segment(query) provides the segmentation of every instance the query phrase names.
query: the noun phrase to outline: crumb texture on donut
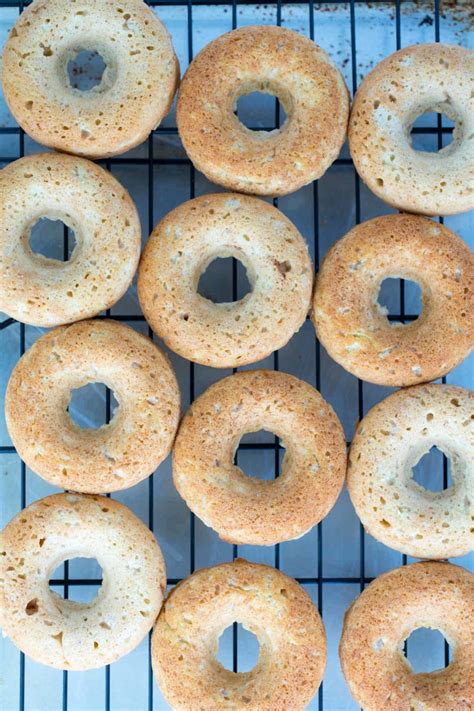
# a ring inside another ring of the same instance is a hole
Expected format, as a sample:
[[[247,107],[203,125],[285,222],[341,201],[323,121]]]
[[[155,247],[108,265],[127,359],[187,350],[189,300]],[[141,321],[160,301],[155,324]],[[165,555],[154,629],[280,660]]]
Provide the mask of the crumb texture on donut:
[[[310,306],[313,283],[313,270],[306,243],[292,222],[273,206],[255,198],[237,194],[220,193],[200,197],[182,204],[167,215],[156,227],[146,245],[139,265],[138,294],[144,315],[153,329],[173,351],[190,360],[215,367],[228,368],[255,362],[284,346],[305,321]],[[252,291],[238,301],[227,303],[214,303],[197,293],[200,275],[215,258],[232,256],[240,260],[246,268]]]
[[[60,669],[83,670],[101,667],[115,661],[138,645],[153,625],[162,604],[166,585],[166,572],[161,551],[152,533],[127,507],[110,498],[73,494],[57,494],[35,502],[19,513],[2,531],[0,541],[0,624],[5,634],[26,654],[37,662]],[[49,587],[49,579],[57,567],[66,560],[79,557],[96,558],[103,570],[103,580],[93,601],[85,603],[64,599]]]
[[[311,599],[297,582],[273,568],[238,559],[233,562],[198,571],[177,586],[170,594],[159,617],[152,639],[152,660],[155,677],[165,697],[174,710],[220,711],[224,708],[239,709],[247,708],[268,711],[279,709],[304,710],[321,683],[326,662],[326,642],[324,628],[318,612]],[[259,660],[250,672],[234,673],[224,668],[216,659],[219,635],[235,621],[241,622],[244,627],[256,635],[260,644]]]
[[[410,556],[422,558],[446,558],[468,554],[474,547],[474,394],[466,389],[450,385],[428,384],[397,391],[371,409],[359,424],[350,449],[348,471],[348,490],[357,513],[367,531],[373,536],[387,545]],[[421,487],[413,478],[413,466],[436,444],[451,460],[452,485],[445,491],[434,492]]]
[[[318,337],[332,358],[347,370],[363,380],[387,386],[406,386],[437,379],[452,370],[470,354],[474,345],[474,255],[460,238],[444,226],[421,216],[402,214],[377,217],[355,227],[332,247],[324,259],[316,280],[312,316]],[[417,319],[405,324],[387,319],[387,310],[377,302],[381,285],[386,278],[404,278],[418,283],[422,293],[422,311]]]
[[[4,48],[2,79],[4,95],[10,109],[22,128],[38,142],[62,151],[95,158],[111,156],[122,153],[143,142],[170,109],[179,80],[179,66],[168,31],[152,10],[141,0],[80,0],[34,0],[22,13],[11,32]],[[68,76],[68,62],[82,50],[100,53],[106,65],[101,83],[86,92],[71,86]]]
[[[110,173],[92,162],[84,159],[56,153],[44,153],[21,158],[0,171],[0,310],[22,322],[41,327],[51,327],[91,317],[113,306],[129,287],[137,267],[140,253],[141,227],[135,206],[128,193]],[[63,262],[32,252],[29,240],[32,227],[43,217],[62,221],[75,233],[76,245],[68,261]]]
[[[371,190],[385,202],[402,210],[430,215],[450,215],[474,208],[474,51],[463,47],[437,43],[410,46],[395,52],[378,64],[362,82],[354,98],[349,125],[349,141],[351,154],[359,174]],[[430,110],[446,115],[455,125],[451,142],[436,153],[414,150],[410,133],[414,120]]]
[[[302,536],[325,516],[335,503],[344,482],[346,467],[346,449],[344,433],[337,417],[331,407],[312,386],[286,373],[259,370],[239,372],[212,385],[192,404],[182,421],[173,451],[173,479],[178,491],[194,512],[224,540],[237,544],[270,545]],[[280,476],[273,481],[248,476],[234,461],[234,455],[242,435],[262,429],[276,433],[286,450]]]
[[[367,587],[346,613],[340,647],[340,656],[343,671],[353,697],[365,711],[462,711],[470,711],[474,700],[474,677],[472,673],[474,646],[474,574],[450,563],[423,562],[402,567],[381,576]],[[439,629],[450,645],[451,662],[447,668],[430,673],[414,673],[403,653],[403,644],[413,631],[420,627]]]
[[[205,47],[191,63],[181,84],[177,107],[177,121],[181,140],[194,165],[215,183],[241,192],[265,195],[284,195],[292,192],[321,176],[337,157],[346,136],[349,108],[349,95],[342,76],[327,54],[311,40],[289,29],[272,26],[249,26],[234,30],[218,38]],[[242,124],[234,113],[238,97],[257,91],[278,96],[288,118],[279,131],[253,131]]]
[[[170,452],[178,424],[180,411],[180,395],[173,369],[164,353],[148,338],[125,325],[111,320],[87,321],[56,329],[42,336],[20,359],[9,380],[5,403],[5,414],[9,432],[19,454],[30,468],[51,483],[66,489],[91,493],[104,493],[130,487],[150,475]],[[110,422],[96,429],[82,428],[73,422],[67,411],[72,390],[94,382],[101,382],[113,390],[119,405]]]

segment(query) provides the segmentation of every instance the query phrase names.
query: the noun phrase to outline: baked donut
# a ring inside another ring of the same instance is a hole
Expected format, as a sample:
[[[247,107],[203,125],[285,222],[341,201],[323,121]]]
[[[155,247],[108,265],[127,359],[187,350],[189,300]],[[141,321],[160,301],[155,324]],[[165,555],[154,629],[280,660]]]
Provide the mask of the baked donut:
[[[231,562],[195,572],[171,591],[159,616],[152,638],[152,665],[157,682],[168,703],[174,710],[220,711],[224,708],[269,711],[280,709],[303,711],[320,685],[326,664],[326,636],[320,616],[310,597],[296,581],[271,567],[237,559]],[[216,659],[219,636],[235,620],[258,637],[260,648],[258,663],[251,671],[236,673],[225,669]]]
[[[138,294],[143,313],[153,329],[173,351],[190,360],[215,367],[228,368],[256,362],[285,345],[304,322],[310,307],[313,282],[313,270],[306,243],[294,225],[277,209],[261,200],[236,194],[221,193],[200,197],[182,204],[167,215],[156,227],[144,249],[139,267]],[[216,257],[231,257],[239,259],[246,268],[252,291],[239,301],[228,303],[214,303],[197,293],[199,277]]]
[[[474,344],[474,255],[462,240],[444,226],[422,217],[405,214],[380,216],[355,227],[332,247],[324,259],[316,280],[312,316],[318,337],[332,358],[347,370],[363,380],[387,386],[405,386],[436,379],[446,374],[470,354]],[[387,320],[387,310],[377,302],[382,281],[392,277],[416,281],[421,288],[423,308],[417,320],[405,325]]]
[[[434,562],[421,562],[387,572],[370,584],[346,612],[339,652],[343,671],[353,697],[365,711],[450,711],[469,711],[474,700],[474,677],[472,673],[474,650],[474,575],[465,569],[448,563]],[[413,631],[421,627],[439,629],[451,646],[452,660],[448,667],[431,673],[414,673],[403,653],[403,644]]]
[[[52,484],[70,490],[92,493],[111,492],[130,487],[149,476],[170,452],[179,420],[180,395],[173,369],[163,352],[147,337],[126,326],[110,320],[85,321],[51,331],[39,338],[18,362],[9,380],[5,402],[5,413],[9,434],[20,456],[30,468]],[[110,423],[95,429],[82,428],[73,422],[67,412],[72,390],[94,382],[103,382],[114,391],[119,405]]]
[[[141,229],[136,209],[128,193],[111,174],[92,162],[79,158],[53,153],[46,153],[21,158],[0,171],[0,310],[25,323],[41,327],[51,327],[90,317],[110,307],[124,294],[131,282],[139,260],[141,240]],[[75,232],[76,245],[69,261],[63,262],[45,257],[32,251],[29,240],[32,227],[42,217],[62,221]]]
[[[5,99],[18,124],[36,141],[61,151],[97,158],[111,156],[126,152],[144,141],[170,109],[179,80],[179,65],[167,30],[152,10],[141,0],[82,0],[78,3],[67,0],[34,0],[19,17],[4,47],[2,80]],[[72,86],[68,74],[68,63],[83,51],[98,52],[106,66],[100,83],[85,92]]]
[[[474,392],[455,386],[436,384],[428,384],[397,391],[371,409],[359,424],[350,449],[347,485],[354,507],[366,530],[378,540],[403,553],[420,558],[446,558],[468,554],[474,546]],[[412,477],[412,469],[435,444],[451,459],[453,485],[444,491],[433,492],[419,485]]]
[[[474,52],[464,47],[436,43],[409,46],[394,53],[378,64],[364,79],[355,95],[349,125],[349,139],[350,151],[357,171],[369,188],[385,202],[401,210],[430,215],[450,215],[474,208],[474,143],[472,139],[474,128],[474,95],[471,84],[474,71]],[[410,132],[415,119],[429,111],[445,114],[455,125],[451,143],[435,153],[413,149]]]
[[[152,627],[161,607],[166,587],[166,573],[161,551],[152,533],[127,507],[110,498],[73,494],[57,494],[35,502],[19,513],[4,529],[0,538],[0,624],[4,633],[26,654],[37,662],[60,669],[83,670],[101,667],[115,661],[136,647]],[[103,570],[103,582],[94,599],[87,604],[64,599],[49,587],[49,579],[56,568],[66,560],[77,557],[96,558]]]
[[[345,140],[349,113],[349,95],[342,76],[326,52],[309,39],[289,29],[273,26],[247,26],[222,35],[205,47],[190,64],[180,87],[177,106],[177,122],[180,138],[193,164],[213,182],[240,192],[276,196],[291,193],[321,176],[337,157]],[[287,119],[281,129],[270,131],[253,131],[241,123],[234,112],[238,98],[256,91],[276,96],[286,112]]]
[[[258,370],[239,372],[214,384],[195,400],[181,422],[173,453],[173,477],[176,488],[193,512],[208,526],[212,527],[223,540],[237,544],[268,545],[301,537],[324,517],[334,505],[344,482],[346,467],[346,447],[344,434],[338,418],[331,407],[311,385],[283,372]],[[282,463],[281,474],[274,482],[247,476],[234,462],[234,456],[242,435],[261,429],[269,430],[278,436],[287,450]]]

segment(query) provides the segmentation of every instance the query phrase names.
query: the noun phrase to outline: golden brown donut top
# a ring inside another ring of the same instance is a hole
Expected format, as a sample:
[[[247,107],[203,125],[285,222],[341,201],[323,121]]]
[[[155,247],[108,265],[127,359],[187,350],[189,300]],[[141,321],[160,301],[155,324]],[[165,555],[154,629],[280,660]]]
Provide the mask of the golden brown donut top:
[[[81,322],[54,330],[42,336],[22,357],[14,369],[7,388],[5,407],[7,427],[20,456],[33,470],[55,485],[72,490],[97,493],[108,492],[130,487],[150,475],[170,451],[179,420],[180,395],[173,369],[163,352],[148,338],[125,325],[111,320]],[[67,412],[72,390],[92,382],[102,382],[114,391],[119,405],[110,423],[96,429],[85,429],[74,423]]]
[[[43,327],[51,327],[94,316],[114,305],[130,285],[137,266],[140,252],[141,228],[136,208],[127,191],[109,172],[92,162],[81,158],[51,152],[28,156],[15,161],[0,171],[0,309],[22,322]],[[32,251],[29,240],[32,227],[43,217],[62,221],[75,233],[76,245],[69,260],[65,262],[45,257]]]
[[[21,650],[37,662],[60,669],[83,670],[101,667],[118,659],[138,645],[152,626],[161,607],[166,586],[166,572],[161,551],[152,533],[126,506],[110,498],[72,494],[57,494],[34,502],[10,521],[0,536],[0,623],[3,630]],[[49,587],[49,581],[56,568],[66,560],[80,557],[96,558],[103,570],[103,581],[92,601],[84,604],[66,599]]]
[[[256,711],[274,711],[280,709],[303,711],[320,685],[326,662],[326,644],[324,628],[318,612],[311,599],[297,582],[273,568],[238,559],[233,562],[198,571],[172,590],[159,617],[152,640],[152,660],[155,676],[166,699],[174,710],[219,711],[223,708],[238,709],[250,708]],[[236,673],[226,670],[216,659],[219,635],[236,620],[258,637],[261,652],[257,665],[250,672]]]
[[[439,43],[407,46],[381,61],[366,77],[355,94],[349,125],[349,141],[351,154],[358,172],[373,192],[384,201],[402,210],[430,215],[449,215],[474,208],[474,142],[472,138],[474,130],[474,52],[467,48]],[[437,152],[419,151],[412,148],[411,128],[416,118],[431,110],[445,115],[455,123],[452,142]]]
[[[287,343],[305,321],[310,305],[313,282],[313,270],[306,243],[292,222],[275,207],[255,198],[238,194],[221,193],[202,196],[186,202],[170,212],[155,228],[143,252],[139,267],[138,292],[141,306],[147,321],[171,349],[190,360],[215,367],[235,367],[260,360]],[[245,265],[252,290],[240,300],[228,303],[214,303],[197,293],[200,275],[215,258],[235,256]]]
[[[411,556],[422,558],[446,558],[468,554],[474,547],[474,393],[467,389],[451,385],[427,384],[396,391],[372,408],[359,424],[350,449],[348,469],[348,490],[357,513],[368,532],[387,545]],[[431,491],[419,485],[413,478],[413,467],[435,445],[451,459],[452,485],[445,491]]]
[[[237,544],[269,545],[301,536],[322,519],[333,506],[342,487],[346,468],[346,450],[344,433],[337,417],[331,407],[312,386],[286,373],[258,370],[239,372],[214,384],[194,401],[181,423],[173,454],[173,478],[178,491],[193,511],[223,539]],[[274,432],[286,448],[280,475],[275,481],[269,481],[247,476],[234,462],[234,455],[242,435],[261,429]]]
[[[170,109],[179,79],[179,65],[167,30],[150,7],[140,0],[83,0],[79,3],[68,0],[34,0],[22,13],[11,32],[4,48],[2,79],[4,95],[10,109],[24,130],[38,142],[63,151],[96,158],[120,154],[143,142]],[[86,92],[71,86],[68,76],[68,62],[83,50],[100,53],[106,65],[101,83]]]
[[[345,139],[349,107],[348,93],[341,74],[324,51],[307,38],[289,29],[272,26],[249,26],[234,30],[218,38],[205,47],[191,63],[181,84],[177,108],[177,121],[181,140],[194,165],[214,182],[242,192],[264,195],[282,195],[292,192],[322,175],[336,158]],[[285,110],[288,119],[279,131],[253,131],[244,126],[233,113],[238,97],[255,91],[277,95]]]
[[[393,570],[381,576],[368,586],[346,613],[340,647],[340,654],[343,671],[353,696],[365,711],[467,711],[472,708],[474,697],[473,657],[474,653],[474,574],[450,563],[422,562]],[[452,660],[448,668],[431,673],[413,673],[403,653],[403,642],[418,626],[439,629],[451,646]]]
[[[324,259],[316,280],[312,315],[318,336],[330,355],[348,371],[367,381],[385,385],[405,386],[435,379],[447,373],[468,356],[474,346],[474,255],[460,238],[444,226],[420,216],[402,214],[377,217],[355,227],[332,247]],[[381,283],[392,276],[416,281],[421,286],[423,309],[417,320],[406,324],[387,321],[387,312],[377,301]]]

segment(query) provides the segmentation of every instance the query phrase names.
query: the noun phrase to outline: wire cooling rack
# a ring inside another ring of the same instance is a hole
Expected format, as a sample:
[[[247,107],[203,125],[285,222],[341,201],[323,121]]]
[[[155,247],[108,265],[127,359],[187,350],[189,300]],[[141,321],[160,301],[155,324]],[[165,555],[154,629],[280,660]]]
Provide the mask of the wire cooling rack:
[[[366,536],[344,492],[328,517],[302,539],[265,549],[225,544],[190,513],[172,487],[169,459],[149,480],[116,495],[144,520],[156,534],[165,555],[170,587],[196,569],[240,556],[271,564],[296,578],[312,597],[323,617],[328,635],[328,667],[325,679],[310,709],[341,711],[358,708],[347,693],[338,664],[337,649],[344,610],[374,576],[410,561]],[[470,7],[458,9],[456,3],[422,2],[345,2],[334,0],[317,5],[290,1],[257,5],[246,0],[149,0],[151,5],[172,33],[183,71],[200,48],[225,31],[247,24],[282,24],[306,34],[327,50],[343,72],[352,94],[367,71],[385,56],[403,46],[417,42],[442,41],[467,45]],[[152,676],[148,637],[139,648],[111,667],[84,673],[71,673],[48,669],[29,660],[7,640],[3,640],[0,686],[0,706],[6,710],[136,711],[168,708]],[[123,156],[102,162],[130,191],[138,206],[145,239],[159,219],[177,204],[197,195],[218,190],[195,171],[180,145],[173,112],[142,146]],[[356,222],[392,211],[368,192],[358,179],[346,147],[323,178],[293,195],[272,201],[295,222],[307,240],[316,269],[326,250]],[[312,383],[335,408],[345,427],[348,444],[357,421],[391,390],[357,380],[331,361],[316,340],[309,320],[286,347],[253,367],[281,368]],[[29,503],[55,491],[21,463],[9,438],[2,414],[0,420],[1,525]],[[268,433],[255,433],[242,439],[237,455],[243,470],[269,478],[279,476],[283,448],[277,438]],[[65,562],[50,581],[52,589],[76,600],[90,599],[102,581],[99,567],[89,560]],[[43,332],[0,314],[1,396],[17,359]],[[245,671],[255,663],[258,646],[249,633],[236,624],[223,634],[218,657],[230,670]],[[110,391],[97,386],[73,400],[70,410],[82,424],[97,426],[110,419],[114,399]],[[232,371],[217,371],[189,363],[170,353],[181,387],[184,408],[209,385]],[[0,165],[22,156],[42,149],[20,130],[2,102],[0,109]],[[433,668],[449,664],[449,645],[420,631],[411,637],[406,652],[415,669],[422,661]],[[385,288],[384,297],[391,319],[406,322],[417,318],[419,305],[413,284],[397,280]],[[414,138],[426,149],[440,149],[448,140],[452,130],[448,122],[438,115],[425,117],[413,127]],[[279,126],[280,108],[254,97],[239,105],[239,116],[250,126],[271,129]],[[236,260],[207,276],[205,287],[214,298],[231,286],[227,298],[239,299],[244,281]],[[100,316],[122,321],[153,337],[139,310],[135,285],[112,310]],[[444,489],[449,485],[449,462],[438,451],[426,456],[416,472],[419,482],[431,486],[437,469]],[[27,3],[0,0],[0,38],[3,43],[12,24]],[[471,358],[443,380],[467,386],[472,385],[473,363]],[[447,219],[447,224],[467,240],[473,218],[464,216]],[[61,241],[54,256],[68,259],[72,235],[62,226]],[[457,561],[472,569],[473,555]]]

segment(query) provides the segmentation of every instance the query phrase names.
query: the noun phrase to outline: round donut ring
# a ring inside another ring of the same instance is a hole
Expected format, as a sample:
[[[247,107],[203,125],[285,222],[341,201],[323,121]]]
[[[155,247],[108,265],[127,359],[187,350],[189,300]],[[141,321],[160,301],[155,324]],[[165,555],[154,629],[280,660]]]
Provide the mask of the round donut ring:
[[[348,490],[357,513],[367,531],[381,542],[403,553],[420,558],[448,558],[466,554],[474,549],[474,468],[474,392],[451,385],[428,384],[395,392],[373,408],[360,422],[350,449],[348,476]],[[451,458],[453,485],[444,491],[433,492],[419,485],[412,477],[412,469],[434,444]]]
[[[4,529],[0,538],[0,624],[5,634],[26,654],[37,662],[60,669],[83,670],[102,667],[115,661],[135,648],[151,629],[161,608],[166,587],[166,574],[162,553],[152,533],[128,508],[113,499],[73,494],[57,494],[35,502],[18,514]],[[103,583],[90,603],[81,603],[65,599],[49,588],[49,581],[54,570],[65,561],[77,557],[96,558],[103,570]]]
[[[322,176],[337,157],[346,137],[349,109],[349,95],[342,76],[328,55],[311,40],[291,30],[274,26],[250,26],[234,30],[219,37],[204,48],[191,63],[181,84],[177,106],[177,123],[181,140],[193,164],[213,182],[240,192],[264,195],[286,195]],[[255,91],[277,96],[288,118],[280,129],[253,131],[242,124],[234,113],[239,97]]]
[[[313,284],[313,270],[306,243],[294,225],[277,209],[260,200],[242,195],[221,193],[203,196],[182,204],[167,215],[154,230],[143,252],[138,275],[138,294],[143,313],[153,329],[173,351],[192,361],[219,368],[231,368],[258,361],[285,345],[304,322],[310,307]],[[228,303],[214,303],[197,293],[199,276],[215,258],[230,256],[238,258],[246,268],[252,291],[239,301]]]
[[[331,407],[311,385],[283,372],[258,370],[239,372],[214,384],[192,404],[182,421],[173,452],[173,477],[176,488],[193,512],[208,526],[212,527],[223,540],[236,544],[269,545],[301,537],[324,517],[334,505],[344,482],[346,467],[346,447],[344,434],[339,420]],[[280,438],[287,451],[282,463],[281,474],[274,482],[247,476],[234,462],[234,454],[243,435],[261,429],[271,431]]]
[[[474,130],[474,94],[472,90],[472,77],[474,73],[474,51],[461,47],[437,43],[416,45],[399,50],[379,63],[362,82],[354,98],[349,125],[349,137],[350,151],[357,171],[370,190],[387,203],[401,210],[430,215],[450,215],[474,208],[474,142],[472,138]],[[444,114],[455,123],[452,142],[436,153],[413,149],[410,131],[416,118],[431,110]]]
[[[393,570],[379,577],[367,587],[346,613],[339,652],[343,671],[353,697],[365,711],[398,711],[409,709],[416,711],[469,711],[474,697],[474,677],[472,673],[472,664],[474,652],[474,575],[465,569],[448,563],[434,562],[420,562]],[[439,629],[451,646],[452,659],[448,667],[431,673],[414,673],[403,653],[403,644],[413,631],[421,627]]]
[[[220,711],[224,708],[269,711],[279,709],[304,710],[321,683],[326,663],[326,636],[320,616],[310,597],[296,581],[271,567],[238,559],[231,562],[196,572],[173,589],[166,601],[157,622],[152,640],[152,662],[154,674],[163,694],[174,710]],[[239,622],[259,639],[260,649],[258,662],[251,671],[235,673],[224,668],[217,660],[218,638],[233,621]]]
[[[9,434],[20,456],[30,468],[52,484],[71,490],[92,493],[105,493],[127,488],[148,477],[169,454],[179,421],[180,395],[173,369],[165,355],[150,339],[128,327],[113,321],[82,321],[67,327],[61,327],[42,336],[22,357],[15,367],[8,384],[5,402],[5,413]],[[119,405],[110,423],[95,429],[82,428],[74,423],[67,412],[72,390],[92,382],[103,382],[114,391]]]
[[[141,229],[136,209],[128,193],[111,174],[90,161],[66,155],[48,153],[21,158],[0,171],[0,310],[22,322],[41,327],[52,327],[94,316],[114,305],[125,292],[132,280],[138,264],[141,242]],[[75,232],[76,245],[68,262],[45,257],[32,251],[29,241],[32,226],[43,217],[62,221]]]
[[[108,157],[126,152],[144,141],[170,109],[179,80],[179,66],[168,31],[151,9],[141,0],[81,0],[80,4],[69,0],[35,0],[23,12],[14,26],[4,47],[2,80],[5,99],[14,116],[23,129],[38,142],[61,151],[97,158]],[[72,87],[68,75],[68,63],[82,51],[99,52],[106,65],[100,84],[87,91]]]
[[[312,316],[318,337],[332,358],[350,372],[363,380],[386,386],[406,386],[439,378],[454,368],[471,353],[474,342],[474,255],[459,237],[442,225],[419,216],[401,214],[378,217],[355,227],[332,247],[323,261],[316,281]],[[407,324],[387,320],[387,309],[379,305],[378,296],[382,281],[393,277],[416,281],[421,288],[423,309],[417,320]]]

